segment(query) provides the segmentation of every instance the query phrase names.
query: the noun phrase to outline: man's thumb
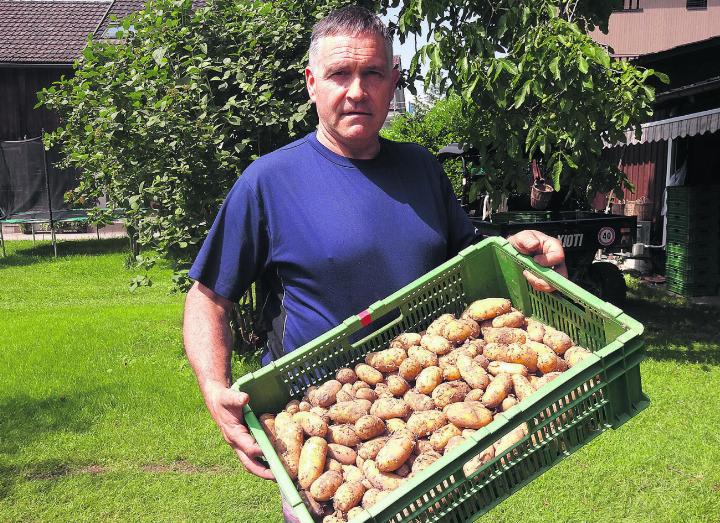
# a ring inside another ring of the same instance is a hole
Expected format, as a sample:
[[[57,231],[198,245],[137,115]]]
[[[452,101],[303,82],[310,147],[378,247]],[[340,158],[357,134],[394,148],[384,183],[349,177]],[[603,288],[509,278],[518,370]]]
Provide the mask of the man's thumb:
[[[228,389],[223,398],[223,404],[228,407],[232,407],[241,408],[245,406],[249,401],[249,397],[247,393]]]

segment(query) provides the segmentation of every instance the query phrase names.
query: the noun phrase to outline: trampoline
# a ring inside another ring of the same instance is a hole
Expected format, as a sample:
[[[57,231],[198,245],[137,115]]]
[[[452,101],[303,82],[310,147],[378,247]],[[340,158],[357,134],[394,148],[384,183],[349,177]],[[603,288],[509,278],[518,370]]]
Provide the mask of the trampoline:
[[[77,222],[88,221],[87,211],[82,209],[67,209],[64,198],[66,192],[76,187],[77,171],[73,169],[61,169],[55,166],[60,156],[53,150],[46,151],[41,137],[17,141],[0,141],[0,241],[3,256],[6,256],[5,243],[2,225],[30,224],[34,241],[36,224],[49,224],[54,255],[57,256],[57,224],[63,222]]]

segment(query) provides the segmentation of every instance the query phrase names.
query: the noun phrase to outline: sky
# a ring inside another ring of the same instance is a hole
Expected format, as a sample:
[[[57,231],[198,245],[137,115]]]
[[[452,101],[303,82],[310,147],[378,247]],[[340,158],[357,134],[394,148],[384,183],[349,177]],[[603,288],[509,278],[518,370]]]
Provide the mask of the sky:
[[[401,64],[403,69],[407,69],[415,53],[415,38],[411,37],[401,44],[397,36],[394,38],[393,53],[401,56]],[[386,16],[381,16],[382,20],[386,23],[391,20],[395,20],[399,11],[399,8],[390,8]],[[423,85],[422,82],[416,82],[416,87],[418,94],[424,93]],[[419,49],[425,42],[424,37],[417,37],[417,45]],[[413,98],[410,92],[405,89],[405,94],[406,100],[411,101]]]

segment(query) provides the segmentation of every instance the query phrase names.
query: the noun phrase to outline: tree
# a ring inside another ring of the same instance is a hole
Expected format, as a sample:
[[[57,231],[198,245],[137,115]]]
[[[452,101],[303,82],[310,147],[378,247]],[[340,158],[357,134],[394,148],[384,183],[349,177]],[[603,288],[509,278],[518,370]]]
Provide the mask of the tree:
[[[94,199],[107,194],[110,209],[123,209],[129,229],[136,231],[139,245],[147,252],[156,252],[173,263],[177,285],[187,286],[187,272],[227,192],[245,167],[258,156],[286,144],[315,127],[317,121],[305,91],[303,76],[312,25],[328,11],[350,2],[337,1],[278,0],[237,2],[230,0],[215,0],[194,11],[190,0],[152,0],[144,10],[123,20],[118,42],[89,41],[72,78],[65,78],[41,94],[41,102],[58,112],[64,124],[47,138],[49,143],[62,145],[66,164],[81,168],[80,183],[75,196]],[[148,281],[137,279],[135,285]]]
[[[438,99],[431,105],[421,102],[417,102],[414,113],[402,113],[393,117],[389,124],[381,133],[385,138],[396,141],[416,143],[425,147],[433,154],[437,154],[442,147],[454,142],[462,142],[466,133],[467,120],[462,113],[462,101],[457,95],[452,95],[447,98]],[[445,170],[450,179],[456,194],[460,196],[462,180],[462,169],[459,161],[448,161],[445,165]]]
[[[556,191],[565,186],[569,195],[591,198],[596,192],[618,191],[631,185],[625,175],[601,153],[605,145],[624,141],[627,128],[639,129],[639,124],[650,116],[654,91],[644,83],[652,75],[667,79],[656,71],[639,69],[625,61],[611,59],[606,50],[588,37],[586,31],[596,26],[605,27],[614,1],[511,0],[470,2],[455,0],[388,0],[385,6],[402,4],[397,25],[401,38],[420,33],[425,24],[428,43],[418,50],[410,66],[410,79],[417,77],[421,62],[429,65],[425,81],[458,94],[462,101],[462,112],[468,119],[463,139],[480,151],[483,189],[495,193],[528,192],[530,185],[527,166],[531,159],[540,160],[545,165]]]

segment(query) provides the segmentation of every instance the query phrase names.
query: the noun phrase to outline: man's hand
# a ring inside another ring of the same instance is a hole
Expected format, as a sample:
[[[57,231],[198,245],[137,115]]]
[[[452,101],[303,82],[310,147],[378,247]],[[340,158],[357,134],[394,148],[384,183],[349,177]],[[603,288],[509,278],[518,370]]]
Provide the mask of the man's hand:
[[[564,251],[560,242],[557,238],[551,237],[538,231],[532,230],[524,230],[507,238],[511,245],[518,251],[523,254],[532,255],[534,260],[539,264],[546,267],[550,267],[563,276],[567,278],[568,272],[565,263],[565,258]],[[527,270],[522,273],[533,288],[539,291],[546,292],[551,292],[555,290],[551,285],[535,276]]]
[[[195,373],[208,410],[228,444],[234,449],[243,465],[249,472],[265,479],[274,479],[273,472],[256,460],[263,454],[244,423],[243,410],[249,399],[246,393],[233,391],[229,388],[230,380],[230,367],[231,335],[228,322],[228,313],[234,304],[196,281],[186,298],[183,330],[186,354]]]
[[[272,471],[257,460],[264,454],[244,424],[243,417],[243,408],[249,399],[247,393],[234,391],[221,385],[208,388],[205,392],[207,405],[211,415],[218,426],[225,440],[235,451],[244,467],[251,473],[265,479],[275,479]]]

